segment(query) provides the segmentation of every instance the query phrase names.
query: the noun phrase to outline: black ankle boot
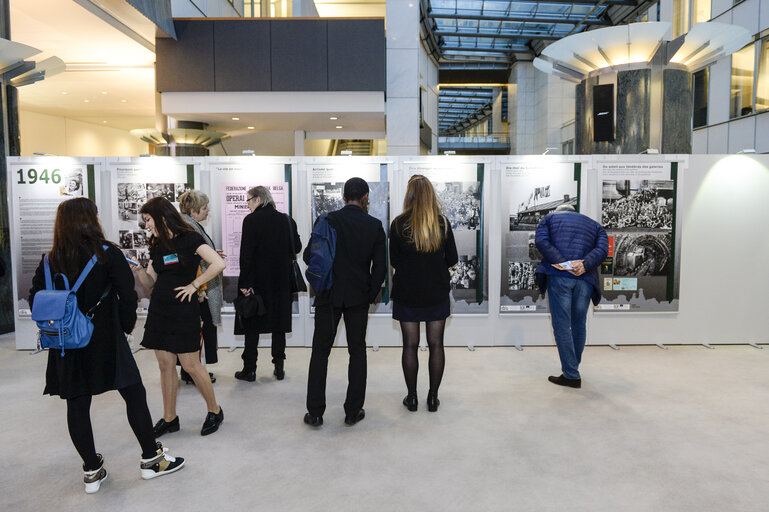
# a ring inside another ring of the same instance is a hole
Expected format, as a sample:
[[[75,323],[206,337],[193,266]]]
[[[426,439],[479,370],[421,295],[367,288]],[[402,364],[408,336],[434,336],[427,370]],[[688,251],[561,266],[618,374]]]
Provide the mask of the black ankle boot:
[[[427,397],[427,401],[428,411],[432,412],[436,412],[440,404],[440,400],[437,397],[437,393],[429,390]]]
[[[275,363],[274,376],[275,376],[277,380],[283,380],[285,376],[284,367],[284,360],[279,360],[279,361]]]
[[[403,400],[403,405],[406,406],[409,411],[416,411],[418,408],[418,399],[416,393],[408,393]]]

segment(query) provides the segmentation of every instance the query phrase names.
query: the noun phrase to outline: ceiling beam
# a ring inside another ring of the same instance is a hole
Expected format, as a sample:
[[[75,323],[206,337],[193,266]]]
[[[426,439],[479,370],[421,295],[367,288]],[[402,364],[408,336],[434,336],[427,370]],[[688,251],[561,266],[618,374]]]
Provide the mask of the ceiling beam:
[[[581,22],[588,25],[594,25],[609,26],[613,24],[608,20],[598,19],[583,21],[581,15],[575,19],[567,19],[551,17],[540,17],[535,15],[503,16],[472,15],[452,14],[439,14],[431,13],[429,17],[435,19],[454,19],[492,21],[496,21],[544,23],[555,23],[576,24]]]
[[[566,35],[542,34],[531,33],[513,34],[486,33],[464,32],[438,30],[433,33],[437,36],[458,37],[485,38],[489,38],[511,40],[531,40],[535,39],[548,40],[558,40]],[[519,46],[520,49],[525,47]],[[525,50],[529,50],[527,47]]]

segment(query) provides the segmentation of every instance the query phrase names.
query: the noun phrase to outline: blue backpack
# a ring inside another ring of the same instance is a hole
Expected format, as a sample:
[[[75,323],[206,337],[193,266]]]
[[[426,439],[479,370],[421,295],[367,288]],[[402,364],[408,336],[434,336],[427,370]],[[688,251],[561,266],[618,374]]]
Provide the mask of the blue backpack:
[[[335,255],[337,233],[335,229],[328,224],[327,214],[323,214],[318,219],[313,229],[310,240],[310,259],[305,275],[308,281],[316,293],[331,289],[333,282],[333,266]]]
[[[31,318],[37,324],[39,331],[38,340],[41,348],[61,349],[61,354],[63,358],[65,349],[78,349],[87,346],[90,341],[94,328],[91,321],[94,311],[110,291],[109,285],[97,303],[85,314],[78,309],[76,293],[79,288],[97,261],[96,254],[91,258],[80,274],[74,286],[70,289],[68,279],[64,274],[59,273],[53,278],[61,276],[66,289],[60,290],[55,289],[49,265],[48,254],[44,258],[44,266],[46,289],[38,291],[34,296]]]

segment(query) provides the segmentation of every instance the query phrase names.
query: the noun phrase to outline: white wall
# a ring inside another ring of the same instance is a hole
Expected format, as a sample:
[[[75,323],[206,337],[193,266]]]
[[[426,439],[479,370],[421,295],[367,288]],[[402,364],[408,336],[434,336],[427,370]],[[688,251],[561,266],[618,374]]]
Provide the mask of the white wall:
[[[293,156],[295,151],[294,144],[294,131],[255,131],[255,132],[231,138],[224,141],[220,144],[214,145],[208,148],[210,156],[241,156],[243,150],[253,150],[256,155],[269,156]]]
[[[61,156],[136,156],[147,153],[149,149],[148,144],[131,135],[128,131],[74,120],[62,117],[20,110],[19,115],[21,142],[21,155],[31,155],[36,152],[41,153],[48,153]]]

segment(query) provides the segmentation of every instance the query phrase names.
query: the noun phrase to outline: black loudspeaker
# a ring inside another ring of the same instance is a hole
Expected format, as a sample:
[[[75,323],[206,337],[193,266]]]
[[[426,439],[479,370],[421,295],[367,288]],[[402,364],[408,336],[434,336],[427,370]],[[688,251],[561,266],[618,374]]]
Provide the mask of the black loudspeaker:
[[[593,86],[593,115],[594,141],[598,142],[602,141],[606,141],[610,142],[614,140],[614,84],[606,84]]]

